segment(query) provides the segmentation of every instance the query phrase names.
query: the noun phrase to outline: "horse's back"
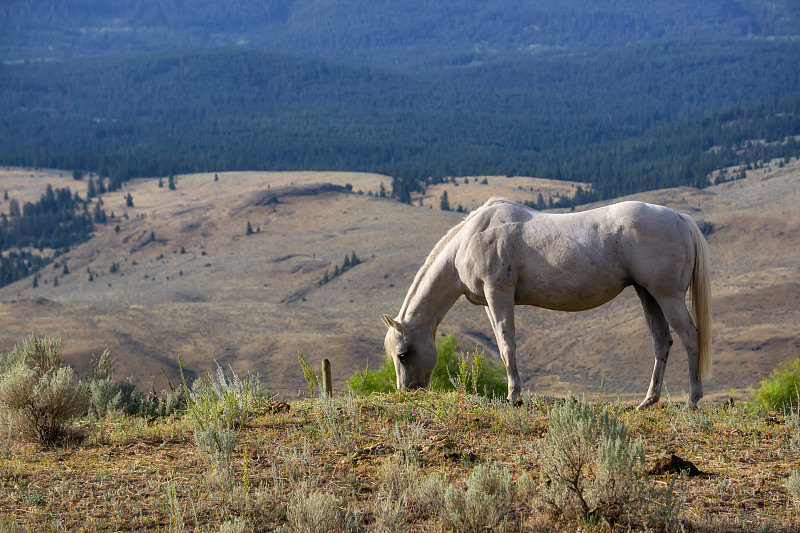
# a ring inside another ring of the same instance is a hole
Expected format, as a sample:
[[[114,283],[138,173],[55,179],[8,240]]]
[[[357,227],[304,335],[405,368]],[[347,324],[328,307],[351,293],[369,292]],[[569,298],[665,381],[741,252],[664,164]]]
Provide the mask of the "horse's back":
[[[483,287],[489,286],[504,290],[515,289],[517,303],[566,310],[579,310],[591,308],[606,302],[618,294],[626,286],[635,283],[645,286],[662,284],[683,285],[686,278],[685,265],[693,261],[693,249],[688,228],[678,213],[666,207],[634,201],[623,202],[579,213],[557,214],[542,213],[512,202],[495,200],[491,205],[487,205],[463,227],[454,243],[458,248],[455,263],[469,295],[478,301],[483,300]]]

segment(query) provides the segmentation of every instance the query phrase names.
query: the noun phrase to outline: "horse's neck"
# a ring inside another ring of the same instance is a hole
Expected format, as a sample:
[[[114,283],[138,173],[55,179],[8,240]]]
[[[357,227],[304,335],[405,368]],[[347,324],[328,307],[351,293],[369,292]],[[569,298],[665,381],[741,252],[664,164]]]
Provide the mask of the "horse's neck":
[[[440,256],[430,267],[419,281],[413,285],[406,297],[399,317],[402,323],[420,328],[431,327],[434,332],[445,315],[464,291],[452,261],[451,262]]]

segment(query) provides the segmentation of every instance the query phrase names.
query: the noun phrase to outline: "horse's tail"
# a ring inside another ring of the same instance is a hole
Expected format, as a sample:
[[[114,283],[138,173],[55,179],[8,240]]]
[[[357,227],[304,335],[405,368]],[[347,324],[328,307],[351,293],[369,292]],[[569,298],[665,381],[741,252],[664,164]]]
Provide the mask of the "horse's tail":
[[[686,221],[690,229],[695,249],[695,262],[691,281],[692,301],[693,312],[698,332],[698,358],[699,376],[701,380],[711,378],[713,374],[711,347],[711,294],[710,271],[710,252],[708,244],[697,224],[689,215],[681,214],[682,218]]]

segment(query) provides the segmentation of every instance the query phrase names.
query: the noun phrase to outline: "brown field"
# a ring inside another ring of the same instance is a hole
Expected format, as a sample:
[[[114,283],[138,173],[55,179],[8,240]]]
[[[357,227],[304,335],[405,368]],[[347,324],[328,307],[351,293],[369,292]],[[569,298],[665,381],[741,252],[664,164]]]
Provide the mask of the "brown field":
[[[61,170],[43,169],[29,169],[13,167],[1,167],[0,172],[0,195],[8,193],[9,201],[1,199],[5,196],[0,196],[0,212],[8,215],[10,199],[16,199],[21,207],[26,202],[34,202],[40,199],[48,183],[55,189],[66,187],[75,190],[80,183],[74,180],[71,172]]]
[[[380,365],[384,329],[377,314],[395,314],[418,267],[440,236],[464,215],[431,208],[405,205],[372,196],[325,191],[325,184],[351,185],[353,190],[376,193],[381,184],[390,189],[389,177],[349,173],[306,172],[284,173],[245,172],[196,175],[178,176],[176,191],[157,187],[157,179],[133,180],[120,191],[104,195],[105,209],[117,218],[98,229],[93,240],[75,248],[43,271],[38,289],[27,279],[0,289],[0,351],[5,352],[29,333],[62,337],[66,361],[81,370],[90,356],[107,348],[120,364],[119,376],[132,375],[143,388],[159,390],[176,381],[179,354],[190,377],[214,368],[214,360],[239,372],[260,372],[267,387],[290,398],[305,386],[296,357],[299,351],[315,364],[324,357],[331,360],[337,389],[356,370]],[[635,198],[669,205],[714,226],[709,239],[713,264],[715,378],[705,385],[709,398],[742,397],[780,361],[797,355],[800,335],[800,257],[800,162],[748,172],[748,178],[699,190],[684,188],[639,194]],[[525,388],[538,393],[592,392],[605,380],[605,391],[632,401],[644,394],[653,367],[650,343],[637,298],[630,288],[610,304],[589,312],[572,314],[518,307],[518,361]],[[458,187],[446,186],[454,208],[458,201],[473,207],[482,198],[501,193],[518,201],[556,193],[555,183],[524,178],[489,177],[489,186],[474,178]],[[441,325],[440,332],[454,333],[464,349],[478,345],[499,361],[483,310],[460,300]],[[76,186],[67,172],[10,169],[0,174],[0,190],[9,182],[9,197],[34,198],[47,184]],[[677,343],[665,379],[670,392],[680,397],[688,382],[684,351]],[[364,262],[321,287],[317,282],[353,251]],[[530,183],[518,196],[508,184]],[[563,182],[560,194],[568,194],[577,184]],[[130,192],[136,207],[126,209],[124,198]],[[62,277],[62,262],[66,261],[71,273]],[[257,234],[244,235],[248,221]],[[438,188],[428,194],[438,202]]]
[[[579,186],[585,190],[591,189],[590,185],[585,183],[569,182],[519,176],[479,176],[475,177],[453,178],[447,183],[429,186],[424,195],[412,195],[413,202],[439,209],[442,194],[446,191],[451,209],[456,210],[460,205],[467,211],[471,211],[484,203],[489,197],[493,195],[511,198],[519,202],[536,202],[540,194],[546,203],[551,199],[555,201],[558,196],[572,197]]]
[[[536,451],[548,429],[546,399],[529,397],[522,408],[458,393],[420,392],[381,394],[355,400],[351,409],[341,396],[334,401],[333,415],[326,413],[320,400],[292,401],[288,412],[272,413],[266,408],[257,409],[247,425],[238,429],[234,455],[224,463],[231,473],[224,484],[207,452],[194,446],[192,417],[158,419],[118,416],[84,424],[85,441],[50,450],[3,437],[0,476],[0,531],[216,531],[271,532],[288,525],[291,531],[442,531],[459,531],[459,527],[442,523],[443,502],[425,500],[422,480],[433,476],[451,490],[464,492],[465,482],[477,466],[493,462],[507,469],[517,493],[499,500],[511,511],[491,531],[547,532],[578,531],[589,533],[673,531],[716,532],[794,532],[800,527],[800,516],[784,484],[800,461],[795,440],[800,438],[797,426],[777,414],[737,405],[705,404],[696,412],[667,401],[643,413],[615,402],[600,404],[630,427],[630,434],[644,443],[643,490],[622,514],[606,514],[587,523],[553,516],[537,502],[538,488],[523,490],[523,473],[537,483],[548,455]],[[315,491],[331,497],[331,513],[323,526],[301,530],[294,512]],[[668,473],[654,472],[657,461],[674,455],[695,465],[700,474],[675,479]],[[585,466],[586,480],[594,477],[594,466]],[[672,478],[674,483],[671,499],[666,493]]]

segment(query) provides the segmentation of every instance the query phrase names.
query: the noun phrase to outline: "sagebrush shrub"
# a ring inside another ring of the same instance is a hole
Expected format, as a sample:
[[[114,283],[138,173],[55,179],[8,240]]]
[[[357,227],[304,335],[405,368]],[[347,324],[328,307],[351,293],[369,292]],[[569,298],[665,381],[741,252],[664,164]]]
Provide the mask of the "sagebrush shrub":
[[[466,490],[451,486],[445,487],[443,501],[439,515],[444,529],[461,532],[481,532],[497,528],[507,517],[516,506],[518,501],[518,495],[524,492],[512,480],[507,468],[493,462],[475,466],[466,484]],[[521,479],[521,486],[527,485],[529,479],[527,476]]]
[[[85,385],[76,382],[73,378],[73,370],[69,367],[61,367],[61,350],[60,339],[37,338],[33,337],[16,345],[11,353],[2,359],[0,366],[0,405],[8,412],[13,423],[24,437],[48,446],[58,443],[66,434],[66,424],[72,418],[85,412],[88,399],[88,391]]]
[[[436,474],[429,474],[419,483],[413,486],[408,496],[409,502],[412,508],[420,515],[425,518],[431,518],[439,515],[443,506],[445,486],[441,479]]]
[[[785,485],[792,499],[794,506],[797,510],[800,510],[800,470],[793,469],[791,474]]]
[[[164,394],[163,398],[147,394],[136,386],[131,377],[118,381],[113,378],[118,364],[110,358],[109,350],[105,350],[99,359],[91,363],[85,381],[89,391],[88,415],[95,419],[100,419],[110,415],[140,415],[148,417],[167,417],[185,409],[186,405],[186,394],[183,387]]]
[[[380,492],[390,499],[394,501],[402,502],[408,499],[408,494],[416,485],[420,476],[420,472],[418,464],[416,460],[413,456],[407,456],[403,454],[395,454],[391,456],[379,466],[377,473],[380,484]]]
[[[326,441],[332,449],[348,452],[354,451],[357,446],[357,442],[362,430],[360,419],[360,409],[353,394],[349,392],[345,397],[345,402],[340,411],[336,409],[336,400],[323,394],[316,402],[314,413],[317,420],[317,425],[321,432],[326,437]]]
[[[551,407],[548,416],[548,432],[538,445],[538,451],[544,483],[540,484],[537,499],[539,506],[567,519],[581,518],[587,520],[603,516],[613,519],[642,497],[643,483],[644,446],[640,440],[633,441],[629,438],[627,425],[620,422],[605,409],[599,417],[595,415],[593,407],[584,400],[568,397],[564,404]]]
[[[388,496],[378,498],[373,502],[372,509],[374,520],[371,530],[377,533],[399,533],[404,531],[404,522],[402,510],[402,505],[399,500],[395,500]]]
[[[234,481],[235,473],[232,458],[237,441],[237,429],[248,422],[252,407],[260,405],[273,397],[261,385],[259,376],[248,376],[243,380],[229,367],[230,373],[226,372],[221,366],[217,365],[216,376],[206,375],[195,381],[190,391],[183,378],[184,391],[188,400],[187,409],[194,422],[194,440],[197,448],[208,452],[211,457],[217,480],[222,487],[231,488]]]
[[[287,516],[291,531],[297,533],[314,533],[338,531],[341,527],[341,519],[338,509],[339,500],[333,494],[317,491],[307,492],[298,490],[291,499],[288,505]]]

